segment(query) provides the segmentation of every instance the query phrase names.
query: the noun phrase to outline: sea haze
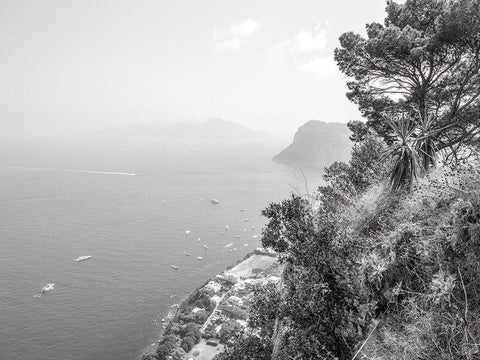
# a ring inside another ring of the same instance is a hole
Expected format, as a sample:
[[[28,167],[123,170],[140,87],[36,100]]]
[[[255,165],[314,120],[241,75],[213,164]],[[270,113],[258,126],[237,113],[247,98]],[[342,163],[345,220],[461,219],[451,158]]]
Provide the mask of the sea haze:
[[[282,200],[292,191],[305,192],[305,180],[298,170],[270,161],[286,144],[256,139],[245,141],[97,137],[76,139],[23,141],[3,139],[0,146],[0,359],[135,359],[147,345],[156,341],[161,322],[170,305],[260,245],[260,237],[251,238],[260,233],[265,221],[259,214],[269,202]],[[321,182],[320,172],[306,171],[306,178],[311,191]],[[41,287],[48,283],[55,283],[55,289],[39,297]],[[74,258],[82,255],[93,255],[91,259],[75,263]],[[221,202],[215,206],[209,201],[214,197]]]

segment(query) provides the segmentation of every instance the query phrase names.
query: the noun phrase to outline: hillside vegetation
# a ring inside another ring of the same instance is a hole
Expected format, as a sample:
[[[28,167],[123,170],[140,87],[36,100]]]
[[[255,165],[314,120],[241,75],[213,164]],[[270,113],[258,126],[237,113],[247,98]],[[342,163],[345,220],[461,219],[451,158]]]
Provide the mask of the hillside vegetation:
[[[294,166],[322,169],[334,160],[344,161],[348,160],[352,145],[348,138],[350,133],[345,123],[328,123],[315,120],[311,120],[300,126],[294,137],[293,142],[286,148],[274,157],[273,160]]]
[[[480,0],[408,0],[403,4],[387,1],[385,24],[367,24],[367,39],[355,33],[343,33],[335,57],[340,70],[352,78],[347,96],[358,105],[367,122],[350,122],[354,145],[349,163],[337,162],[325,169],[325,185],[312,197],[304,198],[296,194],[279,203],[270,204],[262,213],[269,221],[263,232],[262,244],[277,251],[281,263],[285,265],[280,286],[258,288],[250,311],[248,326],[229,340],[217,360],[276,359],[383,359],[480,359],[480,165],[478,157],[480,115]]]

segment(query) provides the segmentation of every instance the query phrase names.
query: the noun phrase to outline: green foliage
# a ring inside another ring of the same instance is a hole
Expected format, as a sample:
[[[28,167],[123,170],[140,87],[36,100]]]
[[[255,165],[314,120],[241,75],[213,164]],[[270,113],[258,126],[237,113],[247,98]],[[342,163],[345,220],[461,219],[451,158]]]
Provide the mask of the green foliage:
[[[185,352],[189,352],[193,347],[195,345],[195,341],[193,337],[189,336],[187,336],[183,338],[181,343],[181,347]]]
[[[256,360],[260,359],[265,360],[271,360],[272,346],[271,342],[267,339],[259,337],[254,334],[242,331],[238,331],[232,335],[225,345],[225,351],[215,356],[213,360]]]
[[[143,354],[141,360],[155,360],[158,358],[154,355],[156,354],[148,353],[147,354]]]
[[[474,359],[478,351],[477,345],[480,338],[478,323],[480,316],[480,271],[478,267],[480,260],[480,237],[478,221],[480,217],[479,172],[474,169],[457,169],[450,171],[440,170],[420,183],[411,194],[402,199],[395,206],[388,221],[381,230],[374,235],[370,234],[361,267],[364,278],[364,283],[377,303],[377,311],[382,314],[383,321],[371,342],[362,350],[366,358],[389,359],[402,359],[406,357],[416,359]]]
[[[271,287],[256,291],[248,323],[256,331],[244,333],[230,341],[227,352],[220,359],[252,359],[260,357],[241,357],[251,351],[266,351],[261,358],[290,359],[350,359],[358,352],[357,359],[399,360],[404,359],[474,359],[480,352],[480,266],[480,170],[475,166],[457,168],[440,168],[430,172],[407,192],[390,193],[385,186],[367,186],[349,197],[350,201],[333,206],[327,202],[345,195],[345,187],[339,186],[338,176],[329,178],[329,192],[323,191],[319,196],[322,201],[320,208],[313,210],[305,200],[295,195],[279,204],[273,204],[264,211],[270,219],[265,230],[264,245],[276,248],[285,267],[281,289]],[[339,173],[347,184],[359,184],[355,178],[348,164]]]
[[[166,360],[171,356],[175,349],[177,349],[179,345],[180,341],[180,340],[177,336],[173,335],[165,335],[160,341],[157,350],[157,359],[160,360]]]
[[[419,359],[480,359],[480,184],[480,165],[462,167],[459,159],[468,157],[467,147],[478,143],[480,104],[480,0],[408,0],[402,5],[388,0],[385,24],[372,23],[367,26],[367,39],[352,33],[343,34],[340,39],[341,47],[334,52],[339,68],[354,80],[348,84],[348,98],[357,103],[368,123],[352,122],[348,125],[355,143],[349,163],[336,162],[325,170],[325,185],[318,189],[319,206],[314,208],[310,201],[295,195],[279,203],[270,204],[262,213],[268,220],[262,239],[263,246],[275,250],[284,266],[281,286],[257,289],[249,318],[249,328],[233,334],[227,342],[225,352],[217,356],[216,360],[263,359],[371,359],[382,360]],[[454,159],[452,168],[434,168],[438,152]],[[396,192],[388,191],[386,182],[390,165],[390,183]]]
[[[274,326],[280,304],[280,296],[276,284],[269,283],[264,286],[256,286],[254,290],[254,297],[250,308],[249,325],[251,328],[260,328],[260,336],[263,338],[272,338],[274,331]]]
[[[369,300],[366,291],[360,287],[356,265],[357,252],[352,251],[350,238],[339,241],[345,235],[340,232],[342,225],[340,216],[370,185],[379,181],[385,172],[382,161],[385,144],[360,123],[350,123],[356,143],[352,152],[352,158],[348,164],[337,162],[325,170],[326,185],[319,188],[320,209],[314,211],[309,201],[295,195],[279,204],[272,204],[262,212],[269,220],[263,233],[262,244],[278,252],[280,261],[287,264],[283,274],[284,286],[280,294],[274,289],[267,289],[257,294],[249,324],[261,327],[262,340],[272,338],[274,349],[276,358],[313,359],[332,359],[336,356],[342,358],[352,356],[355,345],[364,335],[369,320],[373,315],[374,304]],[[282,327],[289,331],[279,331]]]
[[[173,360],[184,360],[185,358],[186,352],[181,348],[176,348],[172,353],[170,356],[170,359]]]
[[[319,187],[318,192],[319,199],[325,212],[333,215],[342,211],[345,206],[352,205],[357,197],[373,184],[377,183],[384,179],[387,169],[385,165],[386,159],[385,152],[387,151],[385,143],[371,132],[363,123],[354,122],[350,122],[349,126],[353,133],[352,138],[355,142],[349,163],[335,162],[325,170],[324,178],[326,185]]]
[[[202,324],[213,310],[215,305],[210,299],[209,293],[202,288],[202,289],[195,291],[192,295],[188,300],[188,304],[178,316],[178,320],[184,323],[188,323],[193,322],[198,324]],[[201,310],[195,313],[191,313],[194,308],[200,308],[206,310]]]
[[[187,353],[192,349],[195,344],[199,343],[201,339],[201,335],[200,331],[195,323],[192,322],[187,324],[182,328],[180,333],[182,340],[180,345],[183,350]]]
[[[445,149],[454,157],[461,155],[461,148],[472,142],[478,142],[480,102],[480,36],[480,2],[476,0],[445,1],[441,0],[408,0],[402,5],[388,0],[385,24],[373,23],[367,25],[367,39],[351,32],[343,34],[340,38],[341,47],[335,50],[335,58],[341,71],[355,79],[347,84],[349,91],[347,95],[350,100],[357,104],[364,117],[368,120],[367,125],[371,127],[388,142],[395,140],[396,136],[385,120],[385,114],[392,111],[399,113],[406,111],[412,114],[412,120],[420,126],[430,121],[429,132],[432,136],[424,145],[430,147],[428,152]]]
[[[226,320],[222,325],[219,333],[220,337],[220,340],[225,343],[235,332],[240,330],[241,328],[240,324],[237,321],[233,320]]]
[[[413,183],[413,180],[417,180],[420,165],[419,156],[419,148],[417,148],[415,141],[412,141],[412,136],[415,130],[415,125],[410,117],[403,117],[397,122],[392,120],[388,120],[389,126],[393,129],[399,140],[399,143],[394,145],[390,150],[389,154],[394,160],[394,165],[390,176],[390,180],[393,190],[397,190],[403,187],[410,189]]]
[[[308,250],[307,243],[314,241],[316,234],[313,214],[310,208],[309,202],[298,196],[292,194],[291,198],[278,203],[272,203],[266,209],[262,211],[262,215],[268,218],[269,222],[262,234],[262,245],[267,248],[271,248],[278,252],[281,260],[282,261],[297,262],[309,254],[304,253]]]
[[[197,344],[201,339],[201,335],[200,331],[198,327],[199,326],[194,323],[190,323],[186,324],[182,331],[182,336],[188,336],[193,338],[194,339],[194,343]]]

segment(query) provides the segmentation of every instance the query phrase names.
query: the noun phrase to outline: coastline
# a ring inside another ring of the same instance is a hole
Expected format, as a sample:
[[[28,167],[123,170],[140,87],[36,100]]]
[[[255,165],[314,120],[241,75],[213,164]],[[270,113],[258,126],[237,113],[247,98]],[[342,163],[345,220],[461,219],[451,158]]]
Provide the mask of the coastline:
[[[249,253],[232,265],[228,267],[221,273],[209,279],[195,289],[179,302],[170,306],[168,313],[162,320],[163,324],[158,333],[158,342],[147,345],[137,359],[145,358],[150,354],[155,354],[159,346],[167,336],[177,336],[176,345],[178,349],[184,349],[185,358],[194,358],[200,360],[211,360],[215,354],[223,349],[222,339],[224,338],[226,324],[245,327],[248,314],[249,299],[253,294],[253,290],[256,285],[272,281],[277,283],[280,279],[281,269],[277,258],[277,254],[270,250],[258,248]],[[186,324],[192,326],[194,322],[200,338],[192,347],[185,345],[186,335],[182,332]],[[196,305],[208,303],[206,309]]]

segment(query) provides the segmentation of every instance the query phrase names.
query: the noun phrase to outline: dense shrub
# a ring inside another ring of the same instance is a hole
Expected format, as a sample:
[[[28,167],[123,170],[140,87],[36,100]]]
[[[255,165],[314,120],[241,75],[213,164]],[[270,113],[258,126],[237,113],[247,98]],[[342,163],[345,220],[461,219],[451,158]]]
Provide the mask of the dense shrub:
[[[141,360],[155,360],[158,358],[154,355],[156,354],[150,353],[146,353],[148,354],[143,354]]]
[[[189,336],[193,338],[194,339],[194,343],[197,344],[201,339],[201,335],[200,331],[198,327],[199,326],[194,323],[190,323],[186,324],[182,331],[182,336]]]
[[[257,359],[267,360],[271,360],[272,346],[271,341],[269,341],[252,333],[244,331],[238,331],[232,335],[225,345],[225,351],[215,356],[213,360],[259,360]]]
[[[192,349],[195,344],[195,342],[194,338],[190,336],[187,336],[183,338],[181,344],[182,349],[186,352],[188,352]]]
[[[177,349],[180,343],[180,339],[177,336],[173,335],[165,335],[159,342],[159,344],[157,348],[157,359],[160,360],[166,360],[171,356],[175,349]]]
[[[241,329],[240,325],[237,321],[233,320],[226,320],[221,326],[219,334],[221,342],[225,342],[230,338],[231,338],[233,334],[237,331]]]
[[[272,204],[263,212],[269,221],[264,231],[263,245],[275,249],[285,267],[280,288],[265,288],[255,294],[249,319],[250,331],[239,333],[228,342],[227,350],[220,359],[239,359],[253,349],[262,353],[263,358],[286,359],[364,359],[388,360],[413,359],[477,359],[480,355],[480,253],[480,175],[478,164],[455,168],[442,167],[432,170],[409,191],[391,193],[386,183],[374,180],[365,188],[348,175],[350,165],[337,165],[333,169],[340,169],[320,191],[318,208],[313,208],[310,202],[295,194],[278,204]],[[349,183],[352,187],[339,185]]]

